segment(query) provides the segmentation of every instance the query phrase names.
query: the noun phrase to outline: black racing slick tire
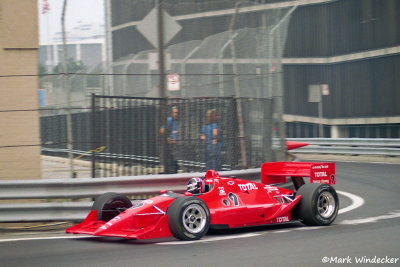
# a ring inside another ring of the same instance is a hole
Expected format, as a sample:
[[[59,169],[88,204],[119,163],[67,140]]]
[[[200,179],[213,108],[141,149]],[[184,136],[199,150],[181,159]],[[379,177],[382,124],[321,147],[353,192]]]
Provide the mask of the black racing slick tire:
[[[116,193],[110,192],[101,195],[95,199],[92,209],[97,211],[98,220],[105,221],[107,222],[119,214],[123,211],[131,207],[132,207],[132,203],[130,199],[123,195]]]
[[[339,205],[339,201],[338,196],[334,188],[327,184],[306,184],[301,186],[295,195],[301,195],[302,197],[298,204],[296,206],[294,212],[295,214],[304,224],[314,226],[326,226],[331,224],[335,219],[338,213]]]
[[[183,240],[195,240],[199,239],[205,235],[208,231],[210,224],[210,213],[208,208],[206,204],[200,199],[196,197],[181,197],[172,202],[167,211],[169,227],[172,235],[178,239]]]

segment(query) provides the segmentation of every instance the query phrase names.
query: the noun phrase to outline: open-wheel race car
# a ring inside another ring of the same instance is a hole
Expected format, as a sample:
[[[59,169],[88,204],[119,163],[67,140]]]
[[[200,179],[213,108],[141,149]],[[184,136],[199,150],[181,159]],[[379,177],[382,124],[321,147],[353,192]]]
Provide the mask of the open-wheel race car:
[[[186,193],[178,193],[161,191],[161,195],[142,201],[133,205],[131,200],[125,196],[114,193],[107,193],[100,196],[96,199],[90,212],[82,223],[76,225],[66,229],[67,233],[120,237],[128,239],[147,239],[167,237],[173,236],[182,240],[195,240],[204,236],[211,229],[235,228],[300,221],[307,225],[325,226],[331,224],[337,216],[339,204],[337,193],[331,185],[336,183],[335,163],[287,162],[271,162],[262,164],[261,169],[261,183],[229,177],[222,177],[215,171],[211,170],[207,171],[204,178],[196,177],[189,179]],[[294,190],[278,187],[274,184],[285,183],[287,179],[292,179]],[[310,177],[310,183],[305,183],[304,177]]]

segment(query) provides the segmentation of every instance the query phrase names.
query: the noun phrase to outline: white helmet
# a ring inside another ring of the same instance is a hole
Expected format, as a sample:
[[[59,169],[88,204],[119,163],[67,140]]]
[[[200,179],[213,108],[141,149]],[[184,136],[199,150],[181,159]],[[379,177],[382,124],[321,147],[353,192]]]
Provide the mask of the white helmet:
[[[199,177],[194,177],[196,178],[191,178],[188,182],[187,187],[187,191],[193,194],[200,194],[205,192],[205,183],[203,179]]]

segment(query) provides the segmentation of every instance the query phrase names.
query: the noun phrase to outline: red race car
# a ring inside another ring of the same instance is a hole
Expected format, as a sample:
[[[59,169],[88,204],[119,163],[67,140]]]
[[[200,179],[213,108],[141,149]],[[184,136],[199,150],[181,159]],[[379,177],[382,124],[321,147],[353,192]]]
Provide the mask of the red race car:
[[[130,199],[122,195],[114,193],[107,193],[100,196],[95,200],[91,211],[83,222],[67,229],[67,233],[120,237],[131,239],[147,239],[173,236],[182,240],[196,240],[205,235],[209,229],[234,228],[281,223],[299,220],[308,225],[329,225],[334,221],[338,212],[339,202],[336,190],[330,185],[336,183],[335,163],[283,162],[262,163],[261,170],[261,183],[234,178],[220,177],[218,173],[212,170],[207,171],[204,178],[196,177],[189,180],[186,193],[182,194],[162,191],[160,195],[133,205]],[[292,180],[295,190],[281,188],[273,185],[279,183],[285,183],[288,178]],[[310,177],[310,183],[305,183],[302,177]]]

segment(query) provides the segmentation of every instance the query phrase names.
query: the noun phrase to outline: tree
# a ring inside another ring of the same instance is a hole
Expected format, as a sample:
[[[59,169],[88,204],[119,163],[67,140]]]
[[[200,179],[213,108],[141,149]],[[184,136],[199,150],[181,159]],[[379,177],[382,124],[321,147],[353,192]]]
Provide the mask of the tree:
[[[67,69],[68,73],[75,73],[88,70],[87,69],[87,66],[81,61],[75,61],[74,59],[70,58],[68,58],[67,63]],[[61,61],[58,65],[53,68],[53,73],[62,73],[63,71],[63,64]]]
[[[47,67],[44,65],[40,63],[39,64],[39,75],[44,75],[48,74]]]

